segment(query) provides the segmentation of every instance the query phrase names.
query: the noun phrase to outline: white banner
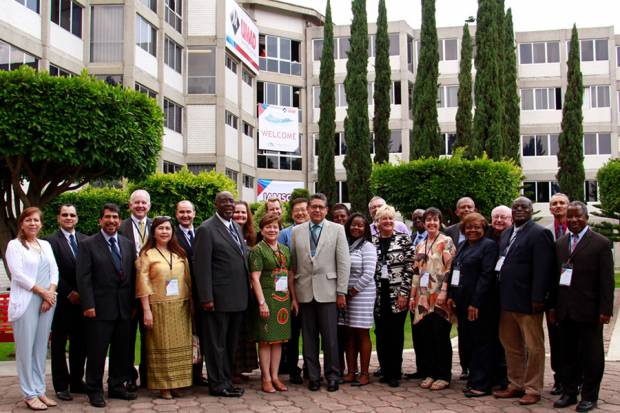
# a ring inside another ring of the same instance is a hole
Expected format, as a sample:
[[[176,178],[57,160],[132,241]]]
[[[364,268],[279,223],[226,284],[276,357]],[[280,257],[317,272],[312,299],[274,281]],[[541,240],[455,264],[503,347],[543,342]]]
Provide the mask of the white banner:
[[[293,190],[299,188],[305,188],[304,182],[286,181],[277,181],[266,179],[257,179],[257,201],[266,201],[267,199],[276,198],[284,202],[289,201]]]
[[[265,104],[258,104],[259,130],[259,149],[266,150],[288,152],[296,152],[299,148],[299,131],[298,108],[292,107],[287,107]]]
[[[226,0],[226,24],[225,28],[226,42],[226,47],[230,50],[239,58],[257,75],[259,69],[258,46],[259,36],[259,32],[251,17],[233,0]]]

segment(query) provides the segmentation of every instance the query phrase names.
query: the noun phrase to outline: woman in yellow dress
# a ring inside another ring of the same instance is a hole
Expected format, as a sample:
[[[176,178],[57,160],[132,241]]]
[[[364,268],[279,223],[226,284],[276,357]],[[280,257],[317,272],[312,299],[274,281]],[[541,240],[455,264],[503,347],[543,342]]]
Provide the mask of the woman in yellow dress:
[[[153,221],[147,242],[141,251],[137,263],[136,297],[140,298],[144,315],[144,323],[147,328],[146,339],[147,365],[147,381],[149,390],[160,390],[160,397],[167,399],[181,396],[176,389],[192,386],[192,336],[191,313],[191,282],[188,262],[183,249],[176,240],[170,217],[156,217]]]

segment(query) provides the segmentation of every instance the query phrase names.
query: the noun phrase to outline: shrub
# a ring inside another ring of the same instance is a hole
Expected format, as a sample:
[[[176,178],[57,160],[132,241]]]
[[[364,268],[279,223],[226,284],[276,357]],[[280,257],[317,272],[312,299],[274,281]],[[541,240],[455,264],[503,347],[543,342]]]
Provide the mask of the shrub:
[[[371,178],[371,188],[373,193],[382,197],[404,215],[409,216],[414,209],[434,206],[440,209],[448,222],[456,222],[454,211],[457,200],[465,195],[473,198],[479,211],[486,216],[490,216],[491,209],[500,204],[510,205],[519,194],[521,183],[521,169],[511,161],[496,162],[485,157],[472,160],[463,159],[458,153],[450,158],[425,158],[397,165],[389,164],[375,165]]]
[[[606,163],[603,167],[598,170],[597,176],[600,204],[596,206],[602,211],[598,213],[593,214],[608,220],[598,223],[592,225],[596,231],[606,236],[611,240],[615,242],[620,242],[620,225],[617,223],[620,218],[620,159],[612,159]]]

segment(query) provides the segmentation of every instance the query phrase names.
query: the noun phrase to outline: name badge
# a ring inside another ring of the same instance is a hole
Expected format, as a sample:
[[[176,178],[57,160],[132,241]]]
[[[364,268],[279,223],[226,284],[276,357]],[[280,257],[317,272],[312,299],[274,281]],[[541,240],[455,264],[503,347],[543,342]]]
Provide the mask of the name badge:
[[[430,276],[428,272],[426,272],[421,276],[420,283],[420,287],[424,288],[428,288],[429,284],[429,280]]]
[[[572,268],[567,266],[563,266],[559,283],[559,285],[564,286],[570,286],[572,278]]]
[[[178,296],[179,294],[179,283],[177,279],[173,279],[168,282],[166,288],[166,296]]]
[[[452,273],[451,284],[453,286],[454,286],[458,287],[460,282],[460,270],[458,269],[454,269]]]
[[[287,276],[278,276],[276,277],[275,290],[278,292],[284,292],[288,291],[288,280]]]
[[[383,279],[389,279],[389,276],[387,264],[383,264],[381,267],[381,274],[380,278]]]
[[[499,272],[504,264],[505,256],[500,256],[497,262],[495,267],[495,271]]]

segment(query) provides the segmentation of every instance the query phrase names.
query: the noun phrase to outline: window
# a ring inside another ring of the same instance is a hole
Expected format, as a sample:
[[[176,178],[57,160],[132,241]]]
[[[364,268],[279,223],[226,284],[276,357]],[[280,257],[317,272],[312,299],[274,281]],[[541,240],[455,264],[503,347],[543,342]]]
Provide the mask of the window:
[[[301,145],[296,152],[286,152],[262,150],[257,148],[257,167],[260,168],[272,169],[289,170],[301,170],[302,168]],[[300,142],[303,142],[303,137],[301,133],[299,136]],[[256,139],[257,145],[258,147],[258,139]]]
[[[234,182],[236,183],[238,178],[238,172],[228,168],[226,168],[225,171],[226,176]]]
[[[267,35],[259,35],[259,54],[260,70],[285,74],[289,74],[301,76],[301,42],[286,38]],[[320,60],[320,54],[316,60]],[[322,41],[321,43],[321,52],[322,50]]]
[[[163,162],[163,173],[174,173],[179,172],[182,168],[182,166],[178,164],[165,160]]]
[[[584,133],[584,141],[583,145],[584,155],[611,155],[611,133]]]
[[[216,167],[215,163],[198,163],[196,164],[187,164],[188,170],[194,174],[198,174],[202,172],[208,172],[212,171],[216,169]]]
[[[391,94],[391,104],[394,105],[399,105],[402,103],[401,94],[401,82],[399,81],[394,81],[393,83],[392,81],[392,86],[390,96]],[[373,83],[373,94],[374,92],[374,81]]]
[[[34,69],[38,69],[38,58],[11,45],[0,40],[0,70],[16,70],[22,65],[28,65]]]
[[[96,79],[104,81],[107,84],[112,86],[123,85],[123,76],[121,75],[107,75],[103,74],[105,75],[95,75]]]
[[[458,60],[458,39],[444,39],[439,41],[438,45],[439,47],[439,61],[453,61]]]
[[[96,5],[91,8],[91,24],[90,47],[90,61],[98,63],[103,62],[121,62],[123,51],[123,5]]]
[[[559,63],[559,42],[538,42],[536,43],[523,43],[519,44],[519,52],[520,64],[530,64],[553,63]]]
[[[390,144],[389,153],[402,153],[402,134],[400,129],[396,130],[391,130]]]
[[[595,180],[586,180],[585,183],[585,201],[588,202],[598,202],[598,190],[597,181]]]
[[[521,110],[561,110],[562,106],[561,101],[561,88],[538,88],[536,89],[521,89]]]
[[[320,109],[320,86],[313,86],[312,91],[313,89],[313,107],[318,109],[319,107]]]
[[[314,39],[313,42],[313,60],[316,61],[320,61],[322,56],[323,44],[323,39]]]
[[[254,127],[248,123],[244,121],[243,122],[243,134],[245,135],[253,138],[254,136]]]
[[[19,3],[30,9],[36,13],[39,13],[39,0],[15,0]]]
[[[543,134],[541,135],[525,135],[521,137],[522,152],[522,156],[526,157],[539,156],[556,156],[559,148],[558,138],[558,134]]]
[[[607,39],[598,39],[594,40],[581,40],[580,45],[581,61],[585,62],[588,61],[604,61],[608,60],[608,43]],[[570,49],[570,42],[568,42],[569,51]]]
[[[368,57],[375,57],[376,55],[376,35],[369,35],[368,38]]]
[[[605,85],[601,86],[586,86],[584,89],[584,96],[583,103],[585,108],[599,108],[610,107],[610,99],[609,86]]]
[[[347,107],[347,104],[346,95],[344,83],[338,83],[335,90],[336,96],[336,107]]]
[[[333,53],[334,59],[349,59],[347,54],[349,50],[350,46],[350,37],[334,37]],[[323,40],[321,39],[320,47],[322,53]],[[320,54],[317,59],[320,60]]]
[[[173,130],[179,133],[182,133],[182,121],[183,109],[181,105],[177,104],[170,100],[164,97],[164,109],[165,121],[164,126],[169,129]]]
[[[559,192],[559,185],[554,181],[524,181],[523,184],[523,195],[525,196],[534,202],[539,203],[544,203],[549,202],[550,198],[556,193]]]
[[[66,70],[52,64],[50,64],[49,69],[49,74],[52,76],[56,76],[69,77],[73,75],[74,74]]]
[[[187,79],[188,94],[215,94],[216,84],[216,64],[215,47],[208,47],[203,50],[188,50],[188,81]]]
[[[236,130],[238,129],[238,117],[230,112],[229,111],[225,111],[225,121],[226,125],[230,126]]]
[[[154,12],[156,13],[157,11],[157,0],[141,0],[142,3]]]
[[[243,186],[250,189],[254,188],[254,177],[253,177],[249,175],[243,174]]]
[[[336,181],[336,191],[338,202],[339,203],[347,203],[349,202],[349,198],[347,182],[345,181]]]
[[[301,108],[300,101],[301,88],[289,85],[263,82],[258,82],[257,87],[257,99],[258,103],[265,103],[275,105],[294,107]]]
[[[248,71],[244,70],[242,70],[242,79],[244,83],[251,87],[253,86],[253,77]]]
[[[413,73],[414,71],[414,64],[413,49],[414,41],[412,37],[408,36],[407,37],[407,63],[409,72]]]
[[[334,146],[334,156],[342,156],[346,155],[347,148],[345,138],[344,132],[336,132],[334,136],[335,143]]]
[[[392,56],[397,56],[400,54],[399,35],[398,33],[393,33],[388,35],[389,37],[389,55]]]
[[[444,133],[440,134],[442,135],[444,142],[441,153],[441,155],[452,155],[452,154],[454,143],[456,139],[456,133]]]
[[[458,107],[458,86],[439,86],[437,94],[437,107],[439,108]]]
[[[616,61],[617,67],[620,67],[620,46],[617,46],[616,49]]]
[[[237,63],[230,55],[226,54],[225,57],[225,66],[231,71],[236,74],[237,72]]]
[[[136,45],[150,54],[156,57],[156,29],[141,16],[136,14]]]
[[[164,55],[164,63],[168,66],[173,69],[178,73],[182,73],[182,52],[183,48],[167,36],[165,36]]]
[[[156,99],[157,95],[157,93],[151,89],[141,84],[136,82],[135,85],[135,90],[144,94],[151,98]]]
[[[182,0],[165,0],[165,21],[173,27],[177,32],[182,33]]]
[[[82,8],[76,3],[71,0],[51,0],[51,14],[50,12],[51,21],[80,38],[82,37]]]

